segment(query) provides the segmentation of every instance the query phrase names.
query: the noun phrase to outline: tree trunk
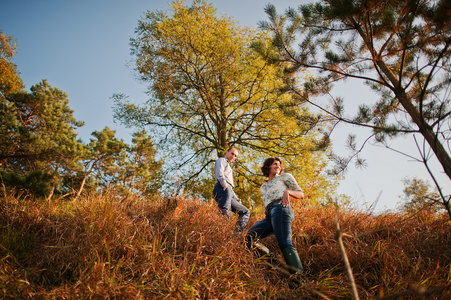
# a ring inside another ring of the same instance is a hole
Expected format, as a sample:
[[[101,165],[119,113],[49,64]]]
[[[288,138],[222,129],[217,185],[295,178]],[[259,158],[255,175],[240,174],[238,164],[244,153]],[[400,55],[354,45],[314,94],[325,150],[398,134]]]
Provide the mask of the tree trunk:
[[[134,173],[130,182],[130,186],[129,187],[128,192],[131,193],[133,188],[134,183],[135,183],[136,174],[135,172],[137,171],[134,171]]]
[[[407,97],[406,90],[402,87],[398,78],[386,64],[379,55],[373,46],[373,41],[365,32],[361,27],[359,23],[352,19],[351,20],[352,24],[362,38],[371,53],[375,67],[379,69],[388,79],[392,86],[388,85],[385,85],[394,92],[397,99],[406,110],[431,148],[442,166],[444,171],[451,180],[451,158],[443,146],[438,139],[432,128],[421,115],[408,96]]]
[[[55,183],[54,185],[53,183],[52,188],[46,200],[48,200],[49,201],[52,197],[54,193],[55,187]]]
[[[89,176],[89,172],[88,174],[86,174],[83,178],[82,182],[78,191],[74,199],[74,201],[78,199],[78,198],[81,194],[82,190],[84,186],[88,176]]]
[[[396,97],[403,107],[404,107],[414,123],[417,125],[420,132],[423,136],[433,151],[448,177],[451,179],[451,158],[443,146],[438,139],[432,127],[428,124],[424,118],[422,118],[419,112],[407,95],[405,89],[401,86],[399,82],[395,76],[384,62],[378,59],[377,65],[380,69],[388,78],[393,85],[394,89],[391,89],[395,92]]]
[[[83,189],[86,181],[89,176],[94,168],[94,167],[97,161],[92,164],[90,169],[89,170],[85,175],[83,178],[82,182],[78,191],[74,199],[75,200],[77,200],[79,196],[80,196]]]

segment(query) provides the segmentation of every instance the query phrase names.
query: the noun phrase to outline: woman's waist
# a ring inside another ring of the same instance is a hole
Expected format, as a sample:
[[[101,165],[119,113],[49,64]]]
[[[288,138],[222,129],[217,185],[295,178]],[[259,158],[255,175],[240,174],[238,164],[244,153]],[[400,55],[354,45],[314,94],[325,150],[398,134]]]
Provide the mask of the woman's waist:
[[[277,198],[265,201],[266,205],[264,206],[267,207],[274,204],[274,203],[278,203],[278,202],[282,201],[282,197],[277,197]]]
[[[271,208],[275,205],[280,203],[281,200],[282,202],[282,198],[276,198],[278,199],[274,199],[269,202],[265,207],[265,212],[268,213]]]

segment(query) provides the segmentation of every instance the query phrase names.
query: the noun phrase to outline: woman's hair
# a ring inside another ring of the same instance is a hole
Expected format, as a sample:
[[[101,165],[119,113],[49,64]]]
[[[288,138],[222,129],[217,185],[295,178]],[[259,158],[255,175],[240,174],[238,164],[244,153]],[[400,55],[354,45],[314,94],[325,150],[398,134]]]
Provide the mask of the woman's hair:
[[[269,177],[269,173],[271,165],[275,162],[273,161],[278,161],[280,162],[281,170],[280,175],[283,171],[283,168],[281,159],[277,157],[270,157],[265,160],[261,169],[262,172],[265,177]]]

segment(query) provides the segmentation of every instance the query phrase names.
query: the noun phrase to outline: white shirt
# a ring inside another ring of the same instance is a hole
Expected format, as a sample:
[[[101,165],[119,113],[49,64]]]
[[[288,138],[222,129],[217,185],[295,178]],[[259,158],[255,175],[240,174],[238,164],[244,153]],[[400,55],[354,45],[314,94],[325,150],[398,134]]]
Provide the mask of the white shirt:
[[[264,208],[273,201],[278,199],[282,199],[284,191],[288,189],[295,191],[302,191],[302,190],[297,183],[295,179],[290,173],[285,173],[281,175],[276,175],[276,177],[269,182],[267,178],[260,189],[263,201]]]
[[[224,157],[220,157],[222,158],[217,159],[214,165],[214,171],[216,179],[223,187],[227,185],[229,185],[234,188],[234,186],[232,170],[227,159]]]

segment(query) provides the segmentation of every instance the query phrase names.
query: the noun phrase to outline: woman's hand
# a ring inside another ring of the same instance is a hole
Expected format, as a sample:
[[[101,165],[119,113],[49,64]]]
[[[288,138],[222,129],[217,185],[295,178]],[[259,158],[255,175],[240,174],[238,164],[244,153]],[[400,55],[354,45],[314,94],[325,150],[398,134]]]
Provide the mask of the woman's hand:
[[[290,204],[290,196],[291,196],[298,199],[303,199],[304,197],[304,193],[301,191],[297,191],[285,190],[283,194],[282,200],[278,203],[281,204],[282,204],[284,208]]]
[[[280,204],[284,205],[282,206],[284,207],[288,206],[290,202],[290,195],[289,190],[285,190],[283,194],[282,200],[278,203]]]

